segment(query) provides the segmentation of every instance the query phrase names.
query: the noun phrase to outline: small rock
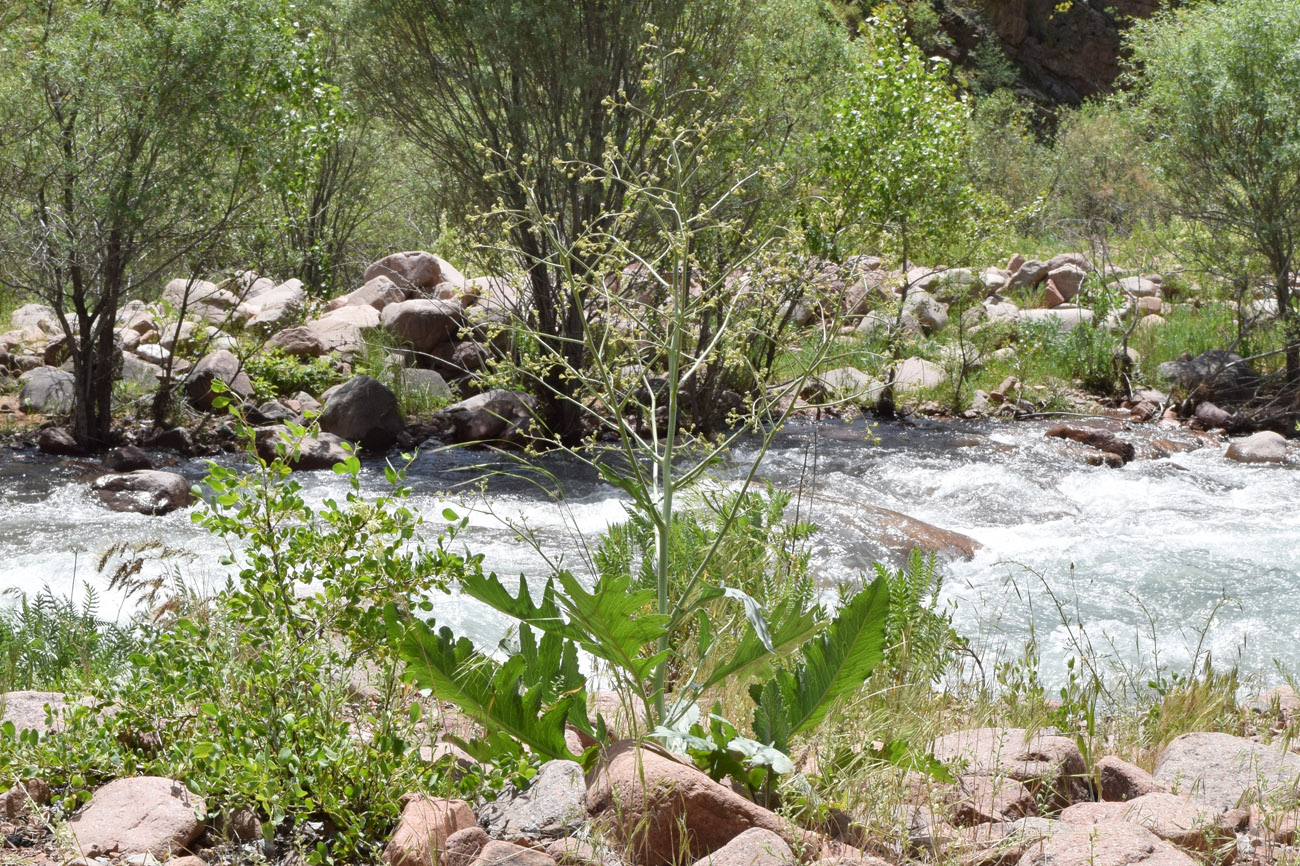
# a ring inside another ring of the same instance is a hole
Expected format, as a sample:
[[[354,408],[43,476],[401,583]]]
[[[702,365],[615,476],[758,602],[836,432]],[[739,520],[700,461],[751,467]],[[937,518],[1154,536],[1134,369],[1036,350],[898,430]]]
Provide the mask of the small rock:
[[[696,862],[695,866],[789,866],[798,862],[789,846],[781,837],[769,830],[755,827],[741,833],[722,847]]]
[[[1101,800],[1119,802],[1133,800],[1144,795],[1161,791],[1162,787],[1149,773],[1137,766],[1112,756],[1105,756],[1097,761],[1095,766],[1097,773]]]
[[[383,853],[383,861],[390,866],[431,866],[438,863],[449,838],[458,831],[478,826],[471,808],[465,801],[431,798],[417,794],[409,794],[404,797],[403,810],[397,826]]]
[[[146,443],[153,447],[174,450],[183,455],[190,455],[194,453],[194,446],[192,437],[187,428],[179,427],[173,427],[156,434]]]
[[[1052,438],[1068,439],[1117,456],[1123,464],[1132,461],[1135,456],[1135,450],[1132,444],[1124,441],[1109,431],[1094,428],[1065,425],[1056,425],[1048,430],[1045,435]]]
[[[84,449],[79,445],[71,434],[61,428],[49,427],[41,430],[37,437],[37,448],[44,453],[59,456],[75,456],[84,454]]]
[[[1230,413],[1207,401],[1203,401],[1197,404],[1193,417],[1206,429],[1213,429],[1220,428],[1226,430],[1230,429],[1236,425],[1236,418]]]
[[[1260,431],[1245,438],[1233,441],[1228,447],[1225,455],[1228,459],[1244,463],[1285,463],[1287,453],[1287,441],[1282,435],[1272,431]]]
[[[476,825],[455,832],[447,837],[441,857],[440,866],[471,866],[485,846],[493,840],[481,826]]]
[[[230,839],[239,843],[253,842],[264,838],[262,821],[255,810],[249,807],[245,807],[236,810],[230,815],[225,824],[225,830]]]
[[[0,811],[6,818],[13,819],[19,817],[27,808],[29,803],[33,803],[39,806],[49,805],[52,795],[49,785],[43,779],[33,778],[16,784],[0,798]]]
[[[548,855],[542,851],[503,841],[493,841],[484,846],[472,866],[555,866],[555,861]]]
[[[422,251],[409,251],[392,254],[371,264],[363,274],[363,284],[368,284],[377,277],[386,277],[399,287],[407,291],[432,289],[442,282],[465,283],[465,278],[449,263],[435,255]]]
[[[98,495],[101,501],[115,511],[125,511],[153,515],[162,515],[189,505],[192,500],[191,483],[179,474],[154,470],[137,470],[132,472],[101,476],[92,483],[92,488]]]
[[[205,807],[203,798],[193,794],[181,782],[161,777],[136,777],[115,780],[96,790],[87,805],[67,822],[82,856],[150,854],[160,858],[184,851],[204,830],[203,814]]]
[[[1038,260],[1027,260],[1014,271],[1008,282],[1008,288],[1033,288],[1043,282],[1048,276],[1049,272],[1048,265]]]
[[[108,451],[104,459],[104,465],[110,470],[117,473],[122,473],[153,468],[152,460],[143,450],[135,446],[130,445]]]
[[[943,368],[932,362],[916,357],[912,357],[901,362],[897,367],[894,374],[894,387],[901,392],[913,392],[940,386],[947,379]]]

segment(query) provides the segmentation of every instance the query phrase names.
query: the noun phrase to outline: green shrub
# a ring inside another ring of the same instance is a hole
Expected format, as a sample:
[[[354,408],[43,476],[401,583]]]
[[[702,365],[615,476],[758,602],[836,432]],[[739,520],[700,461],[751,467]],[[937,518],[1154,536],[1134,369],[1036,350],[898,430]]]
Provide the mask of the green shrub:
[[[328,388],[343,381],[345,377],[333,358],[329,356],[307,359],[287,355],[276,346],[265,351],[251,355],[244,362],[243,367],[259,397],[269,399],[305,392],[316,397]]]
[[[133,625],[121,625],[100,617],[98,595],[88,583],[80,606],[71,598],[58,596],[48,587],[33,596],[21,595],[16,603],[0,610],[0,683],[8,690],[76,691],[85,685],[110,679],[128,666],[130,656],[142,643],[142,635]]]

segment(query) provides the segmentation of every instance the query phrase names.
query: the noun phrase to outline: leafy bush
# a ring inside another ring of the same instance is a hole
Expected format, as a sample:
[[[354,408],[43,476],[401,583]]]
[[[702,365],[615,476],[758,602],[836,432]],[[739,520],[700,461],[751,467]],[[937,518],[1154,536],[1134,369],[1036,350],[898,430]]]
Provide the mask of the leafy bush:
[[[244,361],[243,369],[249,377],[257,394],[264,399],[295,395],[300,391],[317,397],[325,390],[345,378],[333,358],[326,356],[307,360],[287,355],[278,347],[273,347],[265,351],[253,354]]]
[[[75,691],[83,685],[111,678],[128,666],[130,656],[140,645],[142,637],[137,628],[100,618],[98,593],[87,583],[81,605],[71,598],[58,596],[48,587],[33,596],[21,595],[16,603],[0,610],[0,681],[6,690]]]

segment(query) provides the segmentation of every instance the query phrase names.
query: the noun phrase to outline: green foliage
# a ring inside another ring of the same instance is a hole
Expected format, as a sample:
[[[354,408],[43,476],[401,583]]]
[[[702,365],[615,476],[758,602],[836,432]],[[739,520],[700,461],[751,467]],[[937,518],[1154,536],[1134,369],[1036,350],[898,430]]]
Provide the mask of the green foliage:
[[[64,0],[48,3],[23,1],[7,5],[0,46],[0,165],[0,284],[35,294],[70,319],[61,325],[71,342],[76,382],[74,434],[82,444],[101,446],[109,441],[113,369],[116,362],[113,333],[118,306],[132,295],[144,295],[171,271],[200,271],[208,259],[236,243],[235,225],[250,229],[261,215],[254,206],[268,187],[295,188],[332,125],[332,89],[320,80],[313,35],[299,30],[288,9],[276,0],[204,0],[170,5]]]
[[[899,682],[914,677],[919,680],[935,681],[950,665],[955,650],[964,644],[951,626],[952,613],[939,610],[939,596],[943,582],[933,552],[928,557],[914,547],[905,566],[891,572],[878,562],[875,566],[876,576],[888,585],[890,601],[887,631],[887,671]]]
[[[921,260],[961,239],[974,202],[962,172],[962,156],[971,111],[947,80],[947,65],[924,57],[908,39],[894,13],[870,21],[868,56],[856,68],[820,141],[827,200],[812,237],[813,243],[840,259],[849,239],[895,250],[902,259]]]
[[[1300,382],[1300,324],[1289,282],[1300,237],[1300,129],[1293,120],[1300,112],[1300,57],[1294,49],[1300,38],[1300,7],[1288,0],[1244,0],[1235,3],[1201,4],[1166,11],[1130,29],[1128,41],[1136,70],[1134,112],[1162,186],[1167,190],[1180,214],[1204,226],[1211,236],[1236,239],[1265,262],[1286,331],[1288,380]],[[1249,274],[1240,274],[1242,284],[1249,284]]]
[[[144,637],[132,625],[121,625],[99,616],[99,599],[93,588],[87,583],[80,606],[73,598],[57,596],[49,587],[31,597],[22,594],[16,603],[0,609],[0,679],[5,690],[77,691],[89,684],[110,679],[127,667],[131,653],[137,649]]]
[[[243,368],[259,397],[263,399],[272,399],[304,392],[317,397],[326,389],[344,380],[344,376],[332,357],[327,356],[305,359],[287,355],[279,347],[272,347],[264,351],[253,353],[243,361]]]
[[[1124,122],[1121,105],[1113,103],[1089,103],[1065,114],[1059,124],[1053,155],[1056,174],[1052,205],[1057,219],[1070,231],[1085,237],[1094,237],[1107,230],[1126,235],[1139,226],[1156,221],[1160,215],[1159,191],[1143,154],[1142,142],[1130,124]]]
[[[890,606],[888,581],[877,579],[859,592],[840,609],[823,634],[801,647],[799,663],[792,669],[779,671],[771,681],[750,687],[750,695],[756,705],[753,725],[756,737],[782,751],[788,751],[792,737],[819,724],[838,700],[857,691],[884,659]]]

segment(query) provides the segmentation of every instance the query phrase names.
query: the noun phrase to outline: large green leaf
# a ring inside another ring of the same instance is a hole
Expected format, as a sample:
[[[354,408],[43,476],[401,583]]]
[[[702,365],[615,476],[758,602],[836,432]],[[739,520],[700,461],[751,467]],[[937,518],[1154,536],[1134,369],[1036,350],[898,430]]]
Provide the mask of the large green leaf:
[[[535,645],[531,633],[521,626],[521,641],[533,647],[531,653],[518,653],[500,665],[476,650],[467,638],[456,639],[447,627],[436,631],[429,623],[400,615],[393,604],[384,610],[390,641],[407,665],[404,678],[419,688],[430,690],[438,700],[448,701],[494,735],[503,733],[536,752],[551,758],[576,759],[567,748],[564,734],[566,721],[578,714],[585,719],[586,694],[582,687],[573,688],[572,676],[576,673],[576,654],[570,649],[568,653],[543,639],[542,645]],[[538,668],[540,664],[551,664],[549,671]]]
[[[793,652],[813,637],[821,626],[816,610],[806,610],[797,600],[787,599],[778,605],[769,619],[771,651],[764,645],[760,637],[751,629],[746,631],[740,642],[727,658],[719,662],[704,679],[700,689],[705,690],[730,678],[743,678],[757,674],[773,661]]]
[[[562,570],[556,575],[562,589],[558,599],[569,619],[570,625],[581,629],[582,636],[576,639],[581,648],[623,670],[637,683],[645,683],[654,669],[666,656],[667,652],[644,655],[669,629],[670,616],[645,612],[656,601],[653,590],[631,591],[631,577],[605,576],[598,580],[593,590],[589,592],[573,574]]]
[[[801,662],[793,670],[779,671],[773,679],[750,690],[756,705],[754,727],[757,738],[787,752],[791,736],[819,725],[837,700],[856,691],[883,659],[890,602],[887,582],[878,578],[844,605],[822,635],[808,642],[803,649]]]

